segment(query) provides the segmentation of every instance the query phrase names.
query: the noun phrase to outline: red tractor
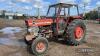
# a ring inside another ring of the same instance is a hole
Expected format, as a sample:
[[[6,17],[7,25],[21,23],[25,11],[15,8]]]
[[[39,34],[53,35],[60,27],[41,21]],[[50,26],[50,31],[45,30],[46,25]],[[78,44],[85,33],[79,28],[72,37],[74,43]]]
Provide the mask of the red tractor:
[[[84,39],[85,39],[86,31],[86,27],[82,19],[84,19],[80,16],[79,15],[78,5],[76,4],[72,4],[58,3],[59,4],[50,5],[47,13],[46,17],[39,19],[33,19],[35,18],[31,19],[26,19],[25,21],[27,28],[27,33],[25,37],[25,39],[29,46],[30,44],[31,48],[31,49],[34,54],[38,55],[42,54],[46,52],[48,48],[48,42],[47,38],[51,38],[56,37],[54,38],[59,38],[59,36],[62,36],[62,38],[65,38],[63,39],[69,42],[69,44],[74,45],[78,45],[82,43],[83,43]],[[76,13],[72,11],[74,10],[71,10],[71,8],[76,8],[77,14],[77,16],[73,16],[69,15],[72,13],[70,12]],[[50,16],[51,15],[53,16]]]

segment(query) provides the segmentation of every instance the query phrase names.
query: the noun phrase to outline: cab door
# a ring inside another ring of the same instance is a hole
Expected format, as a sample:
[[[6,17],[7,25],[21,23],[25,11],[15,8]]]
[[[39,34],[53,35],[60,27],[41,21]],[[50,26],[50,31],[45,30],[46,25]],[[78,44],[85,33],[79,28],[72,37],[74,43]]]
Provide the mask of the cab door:
[[[63,18],[58,18],[57,23],[57,31],[59,35],[63,34],[66,27],[66,20]]]
[[[63,8],[59,8],[59,14],[57,20],[57,28],[58,34],[63,34],[66,27],[66,19],[67,19],[65,10],[67,9]]]

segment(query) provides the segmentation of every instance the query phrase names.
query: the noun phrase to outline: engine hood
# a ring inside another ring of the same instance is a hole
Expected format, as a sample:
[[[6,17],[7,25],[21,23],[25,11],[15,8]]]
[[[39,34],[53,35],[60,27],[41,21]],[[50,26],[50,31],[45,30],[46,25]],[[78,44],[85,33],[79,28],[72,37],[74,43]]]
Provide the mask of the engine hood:
[[[29,19],[25,20],[26,25],[30,27],[35,26],[45,26],[50,25],[54,22],[52,21],[54,20],[46,18],[44,19]]]

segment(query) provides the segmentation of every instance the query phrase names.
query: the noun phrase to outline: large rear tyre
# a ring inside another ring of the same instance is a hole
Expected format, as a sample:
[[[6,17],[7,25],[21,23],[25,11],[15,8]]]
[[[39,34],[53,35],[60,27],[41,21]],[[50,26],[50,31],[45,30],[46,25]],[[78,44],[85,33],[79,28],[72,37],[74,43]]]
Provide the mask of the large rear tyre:
[[[78,45],[84,42],[85,40],[86,31],[86,27],[84,23],[81,19],[76,19],[72,21],[67,28],[67,30],[68,40],[69,44],[74,45]]]
[[[36,55],[41,55],[45,53],[47,51],[48,47],[48,40],[47,39],[42,37],[39,37],[37,38],[32,42],[31,47],[32,53]]]

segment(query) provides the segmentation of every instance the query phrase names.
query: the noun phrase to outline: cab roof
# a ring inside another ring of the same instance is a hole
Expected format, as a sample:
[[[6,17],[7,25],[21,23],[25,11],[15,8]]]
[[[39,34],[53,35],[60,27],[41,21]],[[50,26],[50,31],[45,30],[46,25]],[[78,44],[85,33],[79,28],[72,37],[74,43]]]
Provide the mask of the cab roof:
[[[51,5],[48,7],[59,7],[68,8],[73,6],[77,7],[78,5],[77,4],[73,4],[63,3],[59,3],[57,4]]]

